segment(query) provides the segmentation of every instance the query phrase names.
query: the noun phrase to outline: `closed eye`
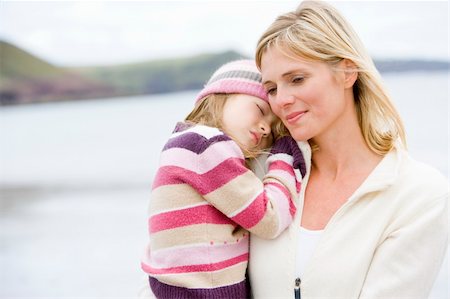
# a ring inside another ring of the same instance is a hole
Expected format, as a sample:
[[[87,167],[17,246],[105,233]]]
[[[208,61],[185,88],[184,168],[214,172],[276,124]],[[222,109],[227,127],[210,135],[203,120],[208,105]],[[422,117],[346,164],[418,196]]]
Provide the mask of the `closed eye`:
[[[260,111],[263,116],[265,115],[264,111],[263,110],[260,106],[261,105],[256,104],[256,105]]]

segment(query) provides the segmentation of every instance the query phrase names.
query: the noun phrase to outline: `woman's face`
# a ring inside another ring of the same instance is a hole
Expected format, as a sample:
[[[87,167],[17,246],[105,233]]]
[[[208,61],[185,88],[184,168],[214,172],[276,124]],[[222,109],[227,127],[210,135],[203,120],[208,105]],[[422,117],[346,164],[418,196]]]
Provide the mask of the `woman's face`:
[[[304,141],[315,138],[332,130],[339,130],[339,123],[348,108],[344,97],[345,85],[345,76],[343,71],[333,71],[328,64],[320,62],[313,62],[286,56],[275,47],[271,47],[263,54],[261,63],[262,81],[268,93],[270,106],[275,114],[281,118],[295,140]]]
[[[276,117],[271,110],[269,104],[265,101],[256,97],[244,94],[236,94],[231,96],[226,100],[222,117],[222,123],[224,132],[233,137],[240,145],[244,150],[260,150],[268,148],[272,143],[273,139],[271,129],[271,127],[275,121]]]

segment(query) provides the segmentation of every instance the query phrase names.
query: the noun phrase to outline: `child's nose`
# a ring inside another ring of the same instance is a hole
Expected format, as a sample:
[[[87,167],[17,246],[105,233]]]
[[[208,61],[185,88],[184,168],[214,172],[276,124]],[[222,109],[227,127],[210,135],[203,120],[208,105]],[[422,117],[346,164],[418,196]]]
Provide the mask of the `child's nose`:
[[[260,128],[262,132],[262,133],[264,136],[268,136],[271,132],[271,130],[270,125],[265,122],[263,122],[260,124]]]

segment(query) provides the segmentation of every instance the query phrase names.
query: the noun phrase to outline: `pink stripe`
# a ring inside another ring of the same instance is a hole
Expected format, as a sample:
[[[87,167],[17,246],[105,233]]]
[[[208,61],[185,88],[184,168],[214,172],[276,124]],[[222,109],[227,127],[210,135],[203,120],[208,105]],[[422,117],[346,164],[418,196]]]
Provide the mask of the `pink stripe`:
[[[160,160],[160,167],[167,166],[175,166],[201,174],[205,173],[211,170],[226,159],[233,158],[244,159],[242,152],[234,141],[230,140],[213,144],[206,149],[203,153],[199,154],[183,148],[171,148],[162,152]]]
[[[294,215],[296,212],[296,207],[294,204],[293,200],[289,191],[281,184],[280,184],[273,182],[269,183],[269,184],[277,188],[282,192],[283,192],[287,199],[288,199],[289,205],[289,212],[291,216],[295,216]],[[296,181],[297,191],[298,192],[299,192],[301,184],[300,183]]]
[[[279,181],[283,182],[287,184],[294,189],[296,186],[296,177],[290,174],[283,170],[277,170],[271,170],[268,174],[269,177],[275,178]]]
[[[217,263],[248,253],[249,248],[248,235],[238,240],[233,240],[233,243],[221,244],[214,243],[213,246],[209,243],[180,248],[171,248],[158,250],[151,252],[151,265],[155,268],[168,268],[192,265],[200,265],[212,263]]]
[[[276,206],[278,210],[276,213],[276,217],[279,217],[280,222],[286,219],[290,221],[291,216],[289,210],[290,201],[291,196],[289,191],[281,184],[273,182],[264,184],[264,191],[259,195],[255,199],[248,207],[232,218],[233,222],[234,221],[243,227],[249,229],[258,224],[262,220],[266,213],[267,209],[267,203],[269,198],[273,201],[277,203]]]
[[[204,223],[205,224],[230,224],[234,225],[236,224],[214,207],[208,204],[185,209],[172,211],[154,215],[148,220],[149,230],[150,233],[155,233],[164,230],[191,225]]]
[[[277,211],[276,211],[279,218],[279,225],[277,235],[283,230],[291,223],[292,219],[292,215],[290,211],[291,197],[290,193],[283,185],[276,183],[272,183],[266,187],[267,191],[276,202]]]
[[[274,170],[282,170],[287,172],[293,176],[295,176],[294,170],[292,165],[285,162],[286,161],[279,160],[277,160],[269,164],[269,171]]]
[[[141,264],[142,269],[147,273],[155,275],[160,274],[176,274],[181,273],[204,272],[209,272],[221,270],[232,266],[240,263],[248,261],[248,253],[217,263],[206,264],[200,265],[195,265],[175,267],[167,268],[162,269],[154,268],[148,264],[142,263]]]
[[[201,93],[197,96],[197,100],[203,97],[204,95],[214,93],[247,93],[258,97],[264,100],[267,100],[267,94],[265,90],[260,83],[255,82],[254,80],[246,79],[240,79],[240,82],[234,79],[222,79],[211,84],[203,89]]]
[[[301,182],[297,181],[296,182],[296,189],[297,193],[299,193],[301,189]]]
[[[181,184],[185,183],[190,185],[202,195],[207,194],[219,188],[235,178],[249,171],[245,166],[243,159],[235,158],[231,158],[224,161],[211,170],[203,174],[198,174],[180,167],[172,166],[166,166],[159,168],[153,183],[153,189],[155,189],[162,185]]]
[[[265,214],[267,209],[267,202],[268,200],[266,196],[266,191],[261,192],[248,207],[235,216],[231,218],[234,221],[240,225],[244,228],[248,229],[254,226],[261,221]]]
[[[268,182],[270,183],[266,183],[265,186],[270,186],[274,187],[283,193],[285,197],[282,199],[285,200],[285,199],[290,200],[291,198],[291,193],[289,191],[283,184],[275,182]]]
[[[166,150],[161,153],[160,162],[160,167],[167,166],[176,166],[185,168],[194,172],[198,165],[197,154],[184,148],[179,148],[175,147]]]
[[[178,172],[182,173],[187,171],[188,170],[183,170],[182,168],[174,166],[164,166],[159,168],[154,178],[152,188],[153,190],[161,186],[168,185],[183,184],[185,183],[182,177],[178,176],[174,175]]]

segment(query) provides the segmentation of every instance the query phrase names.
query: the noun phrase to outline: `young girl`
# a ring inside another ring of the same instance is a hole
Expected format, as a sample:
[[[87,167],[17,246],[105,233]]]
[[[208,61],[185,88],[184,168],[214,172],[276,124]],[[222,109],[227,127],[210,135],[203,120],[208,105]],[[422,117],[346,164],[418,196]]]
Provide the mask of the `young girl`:
[[[305,174],[305,166],[303,156],[295,141],[289,136],[280,137],[273,143],[274,137],[283,134],[282,125],[271,111],[258,69],[253,61],[239,60],[224,65],[217,70],[197,97],[195,107],[183,123],[179,123],[162,151],[160,166],[153,183],[149,212],[148,229],[151,238],[141,268],[148,274],[151,288],[156,298],[246,298],[249,294],[246,278],[246,271],[249,255],[249,231],[263,238],[275,238],[290,224],[296,210],[293,199],[298,196],[301,179]],[[246,167],[248,159],[255,157],[273,144],[271,153],[267,160],[268,172],[262,181]]]

